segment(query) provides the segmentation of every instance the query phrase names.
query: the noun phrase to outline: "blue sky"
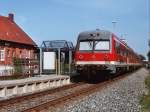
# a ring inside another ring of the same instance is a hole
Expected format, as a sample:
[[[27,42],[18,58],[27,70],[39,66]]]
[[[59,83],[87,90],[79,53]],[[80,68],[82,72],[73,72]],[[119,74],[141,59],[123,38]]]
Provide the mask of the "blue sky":
[[[0,0],[0,15],[6,16],[10,12],[15,14],[15,19],[16,23],[20,25],[26,33],[30,35],[35,42],[40,46],[43,40],[48,40],[63,39],[71,41],[76,45],[76,40],[79,33],[83,31],[89,30],[93,30],[98,28],[100,29],[109,30],[115,32],[119,36],[123,35],[130,47],[131,47],[137,52],[146,56],[148,49],[148,40],[150,37],[150,4],[149,0]],[[117,21],[115,28],[113,27],[112,21]]]

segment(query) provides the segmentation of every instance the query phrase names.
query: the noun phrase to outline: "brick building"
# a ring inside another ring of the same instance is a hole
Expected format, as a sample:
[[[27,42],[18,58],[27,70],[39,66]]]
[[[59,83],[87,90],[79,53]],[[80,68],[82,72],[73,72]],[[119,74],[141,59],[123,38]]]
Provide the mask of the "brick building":
[[[14,16],[13,14],[9,14],[8,17],[0,16],[0,76],[5,75],[11,75],[14,71],[14,59],[22,59],[26,60],[31,59],[35,59],[37,58],[37,54],[35,53],[37,49],[36,50],[37,46],[36,43],[16,24],[14,20]]]

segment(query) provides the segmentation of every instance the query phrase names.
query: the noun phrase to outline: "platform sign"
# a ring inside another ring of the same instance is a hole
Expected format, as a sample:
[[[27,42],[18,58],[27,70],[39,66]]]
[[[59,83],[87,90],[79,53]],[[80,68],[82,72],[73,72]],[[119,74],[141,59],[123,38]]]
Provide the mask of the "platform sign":
[[[48,70],[54,70],[55,69],[55,65],[56,53],[54,52],[43,52],[43,69]]]

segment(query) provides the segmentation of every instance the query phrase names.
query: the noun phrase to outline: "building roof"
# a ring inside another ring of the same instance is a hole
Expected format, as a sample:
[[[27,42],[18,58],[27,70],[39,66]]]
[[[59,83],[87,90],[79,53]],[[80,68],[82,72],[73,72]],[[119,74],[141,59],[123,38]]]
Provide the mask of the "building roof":
[[[9,14],[9,15],[8,17],[0,16],[0,40],[6,41],[13,42],[21,44],[31,45],[33,46],[37,46],[35,42],[19,27],[15,22],[14,20],[14,16],[13,14]]]

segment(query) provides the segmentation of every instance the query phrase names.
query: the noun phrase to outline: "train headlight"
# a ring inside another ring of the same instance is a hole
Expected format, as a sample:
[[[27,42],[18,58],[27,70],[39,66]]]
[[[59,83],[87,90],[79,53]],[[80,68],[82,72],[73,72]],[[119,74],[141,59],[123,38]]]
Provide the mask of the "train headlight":
[[[79,59],[83,59],[83,55],[79,55]]]
[[[104,60],[108,60],[109,58],[107,54],[105,54],[104,59]]]

